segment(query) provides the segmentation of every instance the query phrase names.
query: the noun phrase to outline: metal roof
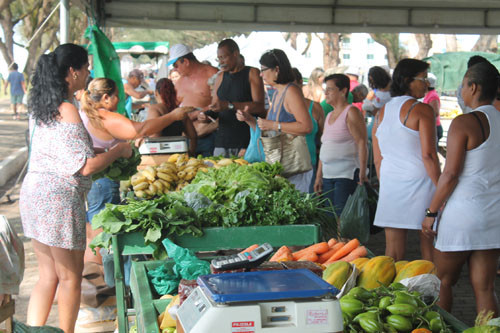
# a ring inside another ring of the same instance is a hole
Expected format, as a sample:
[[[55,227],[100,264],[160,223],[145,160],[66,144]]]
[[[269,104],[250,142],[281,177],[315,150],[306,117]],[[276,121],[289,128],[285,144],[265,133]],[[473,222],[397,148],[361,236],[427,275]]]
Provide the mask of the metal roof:
[[[122,0],[72,0],[79,6],[94,14],[99,26],[195,30],[250,31],[332,32],[376,32],[451,33],[480,34],[498,34],[500,30],[500,0],[325,0],[192,0],[146,0],[142,1]]]

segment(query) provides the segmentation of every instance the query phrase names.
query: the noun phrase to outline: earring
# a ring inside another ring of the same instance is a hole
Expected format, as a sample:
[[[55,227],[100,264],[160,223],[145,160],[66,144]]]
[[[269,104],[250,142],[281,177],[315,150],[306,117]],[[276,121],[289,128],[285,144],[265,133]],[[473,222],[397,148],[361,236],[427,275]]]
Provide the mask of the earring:
[[[75,81],[78,77],[77,73],[76,75],[75,73],[73,77],[74,79]]]

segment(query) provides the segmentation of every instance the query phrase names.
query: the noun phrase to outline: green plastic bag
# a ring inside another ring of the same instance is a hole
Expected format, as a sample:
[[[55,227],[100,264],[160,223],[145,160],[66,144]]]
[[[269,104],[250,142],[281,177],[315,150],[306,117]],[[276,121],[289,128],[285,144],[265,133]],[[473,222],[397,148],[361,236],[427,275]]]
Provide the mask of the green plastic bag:
[[[368,242],[370,235],[370,215],[368,197],[366,186],[362,185],[358,185],[355,191],[348,199],[340,217],[341,235],[342,237],[351,239],[356,238],[362,243]]]

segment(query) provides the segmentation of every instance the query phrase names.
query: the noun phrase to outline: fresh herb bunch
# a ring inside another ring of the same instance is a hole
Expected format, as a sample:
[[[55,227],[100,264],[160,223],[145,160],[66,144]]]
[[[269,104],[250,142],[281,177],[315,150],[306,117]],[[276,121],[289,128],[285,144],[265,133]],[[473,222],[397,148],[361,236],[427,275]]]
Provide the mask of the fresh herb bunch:
[[[95,237],[90,246],[92,249],[96,247],[109,248],[110,242],[111,234],[139,231],[143,233],[146,244],[154,244],[158,243],[163,239],[173,235],[178,236],[189,234],[199,238],[203,233],[196,212],[186,204],[181,194],[173,193],[170,195],[166,195],[150,200],[138,200],[129,199],[127,205],[120,205],[106,204],[106,208],[99,212],[92,220],[93,229],[102,228],[104,232]],[[162,249],[162,246],[157,246],[158,249]]]
[[[118,158],[110,165],[105,169],[97,173],[92,175],[92,180],[96,181],[95,180],[106,177],[110,179],[115,181],[128,180],[131,176],[137,172],[137,167],[141,162],[141,155],[136,147],[132,144],[132,156],[129,158]]]

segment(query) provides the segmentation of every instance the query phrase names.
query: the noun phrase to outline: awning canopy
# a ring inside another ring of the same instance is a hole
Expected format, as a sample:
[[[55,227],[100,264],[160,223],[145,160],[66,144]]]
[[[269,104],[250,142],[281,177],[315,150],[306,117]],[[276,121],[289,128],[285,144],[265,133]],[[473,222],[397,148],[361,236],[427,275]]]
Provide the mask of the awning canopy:
[[[500,27],[500,1],[494,0],[309,0],[153,0],[136,1],[129,0],[72,0],[93,17],[100,26],[117,27],[152,28],[184,30],[260,31],[323,32],[375,32],[448,33],[483,34],[498,34]]]
[[[141,55],[146,55],[152,58],[162,55],[167,55],[169,50],[169,42],[112,42],[113,45],[117,54],[129,54],[134,57],[137,57]],[[88,47],[89,54],[93,54],[93,46],[91,43]]]

